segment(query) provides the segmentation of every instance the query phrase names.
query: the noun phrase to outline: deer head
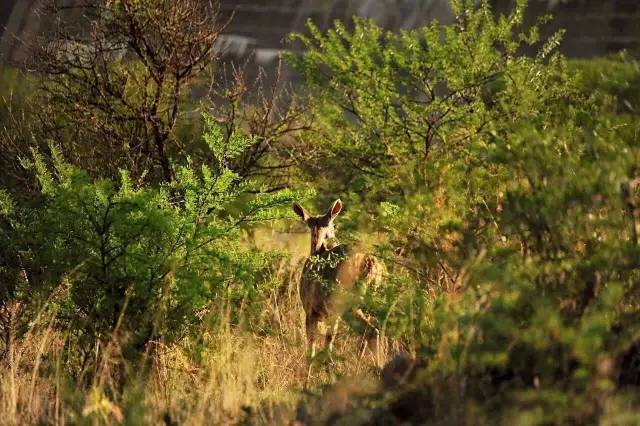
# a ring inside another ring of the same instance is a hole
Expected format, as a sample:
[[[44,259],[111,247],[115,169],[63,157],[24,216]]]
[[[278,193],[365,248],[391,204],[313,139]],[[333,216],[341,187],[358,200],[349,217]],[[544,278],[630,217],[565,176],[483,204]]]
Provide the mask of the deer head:
[[[335,238],[335,229],[333,221],[342,209],[343,205],[340,199],[334,201],[330,208],[324,215],[316,216],[309,215],[305,209],[298,203],[293,203],[293,210],[307,225],[310,229],[311,233],[311,256],[322,253],[330,248],[328,244],[331,239]]]

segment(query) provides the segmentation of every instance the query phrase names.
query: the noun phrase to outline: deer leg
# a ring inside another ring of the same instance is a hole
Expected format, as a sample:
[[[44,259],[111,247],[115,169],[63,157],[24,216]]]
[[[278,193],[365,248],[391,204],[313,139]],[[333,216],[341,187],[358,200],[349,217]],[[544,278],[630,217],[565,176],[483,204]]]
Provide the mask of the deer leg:
[[[367,345],[375,357],[376,364],[379,368],[381,365],[381,351],[380,332],[375,323],[375,319],[370,317],[359,308],[354,311],[355,316],[365,324],[368,329],[365,333],[365,340],[363,345],[362,356],[367,348]],[[370,334],[372,330],[373,334]]]
[[[333,324],[330,330],[328,330],[325,341],[325,346],[327,349],[328,355],[330,360],[332,359],[331,354],[332,356],[333,344],[334,340],[338,330],[340,320],[340,316],[337,316],[333,322]]]
[[[306,389],[311,376],[312,368],[313,361],[315,357],[318,323],[318,316],[312,312],[307,314],[305,320],[306,332],[308,347],[309,351],[308,368],[307,376],[305,381],[304,388]]]
[[[367,334],[363,335],[361,340],[362,344],[361,345],[361,349],[359,359],[361,360],[364,356],[368,346],[368,340],[366,335]]]
[[[319,318],[315,313],[311,313],[306,315],[306,319],[305,323],[306,327],[306,333],[308,345],[308,349],[310,350],[310,358],[315,357],[317,337],[318,333],[318,326]]]

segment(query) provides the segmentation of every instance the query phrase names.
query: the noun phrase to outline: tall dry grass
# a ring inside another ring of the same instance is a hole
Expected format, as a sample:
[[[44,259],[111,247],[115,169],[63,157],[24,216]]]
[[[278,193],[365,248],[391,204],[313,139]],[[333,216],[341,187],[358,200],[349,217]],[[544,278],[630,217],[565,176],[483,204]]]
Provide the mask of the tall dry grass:
[[[188,339],[177,343],[149,342],[139,362],[126,361],[122,351],[127,334],[116,327],[107,343],[95,347],[92,356],[97,362],[91,367],[71,365],[69,360],[76,349],[72,330],[64,330],[56,321],[55,303],[44,307],[31,323],[27,332],[15,338],[5,358],[0,363],[0,424],[13,425],[36,424],[182,424],[186,425],[251,423],[256,424],[293,424],[297,421],[313,422],[347,409],[350,396],[374,390],[377,371],[375,354],[363,350],[364,336],[357,336],[344,326],[336,341],[334,360],[317,362],[306,390],[307,360],[302,310],[298,294],[299,260],[286,260],[275,270],[271,279],[279,281],[260,302],[259,315],[253,315],[251,323],[246,320],[232,326],[228,307],[222,305],[212,309],[200,330],[198,341]]]

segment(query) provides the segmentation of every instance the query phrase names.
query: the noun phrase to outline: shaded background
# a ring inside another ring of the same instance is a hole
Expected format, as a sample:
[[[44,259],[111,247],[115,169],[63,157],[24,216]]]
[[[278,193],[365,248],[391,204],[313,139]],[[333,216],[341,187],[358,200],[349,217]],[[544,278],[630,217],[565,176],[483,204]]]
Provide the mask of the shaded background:
[[[336,19],[347,20],[353,15],[372,17],[387,28],[394,29],[414,27],[434,19],[446,22],[452,19],[448,0],[222,0],[221,9],[225,16],[234,16],[218,47],[227,59],[247,61],[266,67],[272,66],[277,60],[279,51],[287,47],[283,42],[283,38],[292,31],[303,31],[305,22],[310,18],[322,28],[326,28]],[[636,0],[530,0],[529,19],[551,12],[556,19],[546,27],[547,35],[561,27],[567,30],[561,50],[570,57],[594,57],[625,49],[636,55],[640,44],[640,2]],[[27,56],[25,44],[33,35],[46,30],[52,20],[38,12],[43,0],[0,0],[0,63],[20,64]],[[492,0],[497,11],[507,11],[515,0]],[[77,22],[82,22],[80,11],[70,12],[68,18]],[[81,0],[60,0],[67,5],[81,4]]]

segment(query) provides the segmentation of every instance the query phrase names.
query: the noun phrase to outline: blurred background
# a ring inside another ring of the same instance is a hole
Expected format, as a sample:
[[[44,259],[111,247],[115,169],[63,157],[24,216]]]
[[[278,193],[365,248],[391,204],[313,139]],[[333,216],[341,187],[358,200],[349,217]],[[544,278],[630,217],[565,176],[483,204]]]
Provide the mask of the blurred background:
[[[389,29],[405,29],[414,28],[435,19],[447,24],[453,20],[449,0],[238,0],[234,1],[222,0],[220,7],[224,16],[233,17],[219,41],[219,47],[227,59],[245,62],[248,58],[257,65],[266,67],[273,66],[277,60],[279,51],[288,47],[283,41],[288,33],[303,31],[307,20],[311,20],[324,30],[336,20],[348,22],[353,15],[373,18],[381,25]],[[585,58],[600,56],[625,49],[632,52],[637,50],[640,45],[640,2],[633,0],[535,0],[530,2],[527,12],[530,22],[536,17],[551,13],[555,20],[544,28],[543,35],[549,35],[561,28],[567,30],[560,51],[570,57]],[[25,45],[35,34],[46,32],[53,23],[41,10],[41,0],[3,0],[0,6],[0,63],[22,63],[28,55]],[[67,18],[71,21],[82,22],[81,11],[72,7],[86,2],[79,0],[66,0],[59,3],[69,7]],[[496,12],[504,13],[514,6],[515,0],[490,0]]]

